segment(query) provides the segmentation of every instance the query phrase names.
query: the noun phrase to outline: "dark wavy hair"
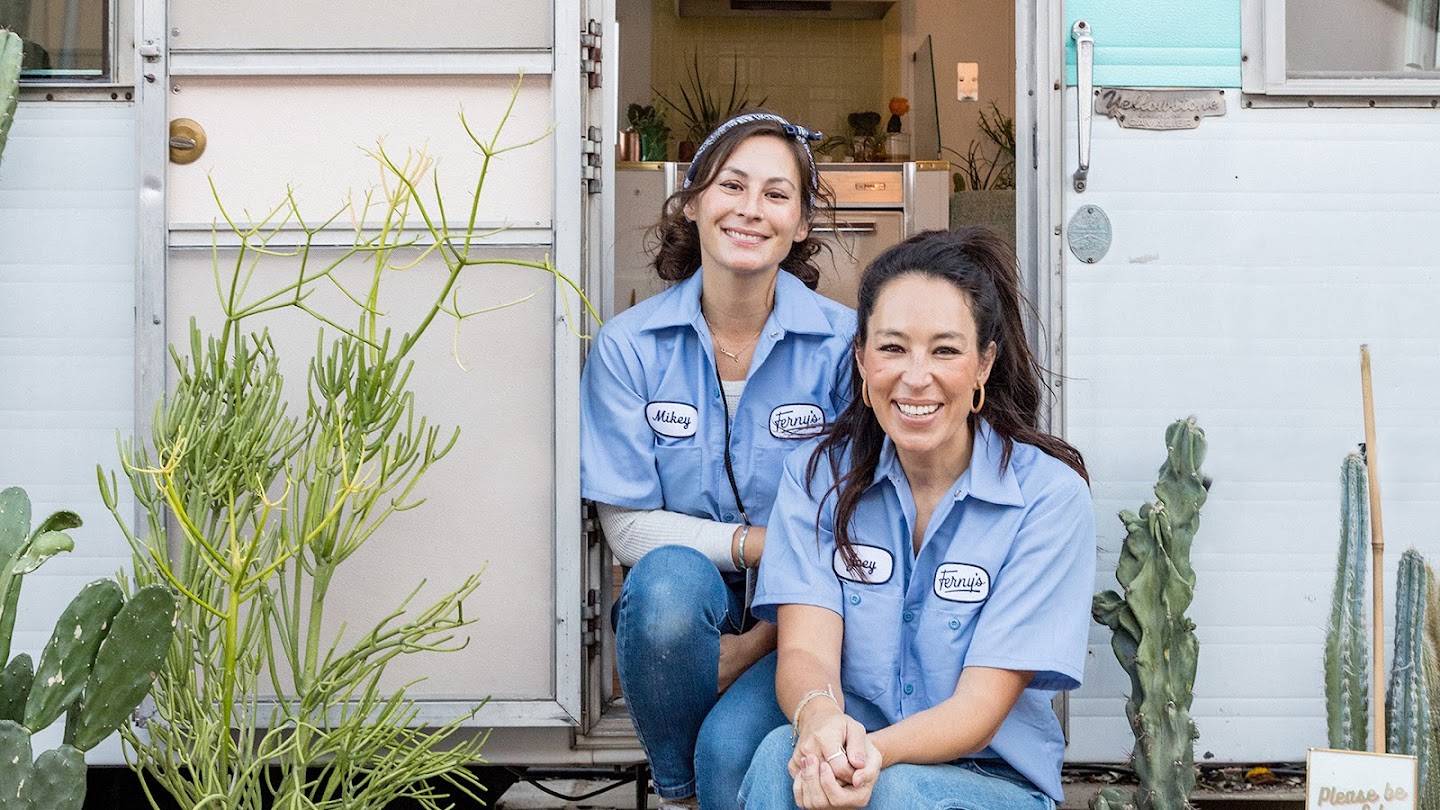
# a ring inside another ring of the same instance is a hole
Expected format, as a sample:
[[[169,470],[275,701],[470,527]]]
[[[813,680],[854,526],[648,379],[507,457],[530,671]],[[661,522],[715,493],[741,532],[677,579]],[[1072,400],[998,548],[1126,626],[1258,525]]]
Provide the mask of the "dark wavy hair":
[[[682,281],[693,275],[701,265],[700,239],[697,225],[685,217],[684,208],[714,183],[717,174],[740,143],[752,137],[764,136],[777,138],[786,144],[796,161],[800,183],[799,193],[803,221],[813,224],[819,215],[828,215],[833,221],[833,195],[827,185],[814,176],[807,145],[786,134],[780,122],[769,119],[742,122],[722,134],[698,156],[692,185],[676,192],[665,201],[661,218],[650,230],[646,240],[647,249],[654,254],[653,264],[660,278],[670,282]],[[829,249],[812,231],[804,240],[794,243],[787,255],[780,263],[780,268],[795,276],[813,290],[819,285],[820,269],[813,259],[822,249]],[[747,110],[744,114],[769,112],[765,110]],[[813,201],[810,194],[811,188],[817,188]]]
[[[1065,441],[1038,429],[1043,373],[1027,342],[1021,315],[1022,305],[1035,311],[1022,294],[1015,254],[1008,242],[989,227],[973,226],[950,231],[925,231],[885,251],[868,266],[859,282],[855,355],[865,347],[868,322],[880,294],[891,281],[912,275],[946,281],[964,294],[975,318],[979,348],[995,343],[996,355],[988,378],[982,414],[970,414],[966,424],[973,437],[976,421],[982,415],[1002,442],[1001,470],[1007,468],[1015,441],[1033,445],[1069,466],[1088,483],[1089,479],[1081,453]],[[872,409],[862,402],[858,361],[852,361],[852,395],[848,406],[831,425],[809,461],[806,484],[808,490],[823,459],[828,459],[834,483],[821,502],[835,492],[834,534],[836,546],[850,565],[858,565],[850,529],[861,495],[873,481],[885,435]],[[840,467],[849,450],[848,470]]]

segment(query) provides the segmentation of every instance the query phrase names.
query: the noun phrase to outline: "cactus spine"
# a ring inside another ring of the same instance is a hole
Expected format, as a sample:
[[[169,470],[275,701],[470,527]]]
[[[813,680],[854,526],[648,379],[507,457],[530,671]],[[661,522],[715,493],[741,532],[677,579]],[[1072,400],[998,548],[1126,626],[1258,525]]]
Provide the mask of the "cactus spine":
[[[1195,575],[1190,560],[1190,550],[1208,490],[1200,470],[1206,451],[1204,433],[1192,419],[1175,421],[1166,431],[1167,458],[1160,469],[1155,502],[1143,504],[1138,514],[1125,510],[1119,514],[1127,532],[1115,574],[1126,595],[1108,591],[1096,595],[1092,607],[1093,618],[1112,629],[1112,646],[1117,658],[1130,677],[1132,690],[1125,709],[1134,734],[1133,765],[1140,782],[1133,804],[1141,810],[1177,810],[1188,807],[1195,780],[1193,741],[1198,734],[1190,712],[1198,655],[1194,624],[1184,615],[1193,597]],[[1099,798],[1101,808],[1127,806],[1116,790]]]
[[[1365,751],[1368,745],[1369,679],[1369,657],[1364,611],[1366,584],[1368,530],[1368,488],[1365,462],[1359,453],[1350,453],[1342,462],[1341,531],[1337,573],[1325,649],[1325,691],[1330,748]]]
[[[1440,609],[1434,574],[1417,550],[1410,549],[1401,557],[1397,578],[1395,648],[1387,696],[1387,738],[1391,752],[1417,756],[1420,792],[1416,805],[1423,810],[1440,810],[1440,766],[1435,762],[1440,750],[1437,734],[1440,729],[1440,639]]]
[[[127,604],[120,586],[108,579],[86,584],[62,614],[36,666],[26,654],[17,655],[0,673],[0,808],[82,810],[86,786],[83,752],[94,746],[120,726],[146,693],[171,643],[176,600],[166,587],[155,585],[140,589]],[[14,487],[0,492],[0,633],[0,648],[8,655],[22,577],[56,554],[73,548],[73,543],[64,530],[80,526],[79,517],[70,512],[55,512],[32,532],[30,502],[23,490]],[[65,743],[32,759],[31,735],[53,724],[62,713],[66,714]]]
[[[0,160],[2,160],[11,125],[18,106],[19,80],[23,50],[23,43],[20,37],[11,31],[0,29]]]

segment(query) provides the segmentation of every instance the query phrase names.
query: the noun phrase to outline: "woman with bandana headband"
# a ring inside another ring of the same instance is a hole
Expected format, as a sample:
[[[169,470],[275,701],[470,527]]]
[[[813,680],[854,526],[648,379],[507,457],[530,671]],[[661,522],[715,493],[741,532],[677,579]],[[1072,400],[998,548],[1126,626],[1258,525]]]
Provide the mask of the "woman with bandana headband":
[[[816,173],[809,143],[817,134],[768,112],[749,112],[726,121],[704,141],[689,168],[683,188],[668,200],[653,234],[656,272],[674,286],[612,318],[600,329],[582,377],[581,467],[583,496],[596,502],[611,549],[630,570],[615,609],[617,667],[624,695],[664,808],[733,808],[749,759],[765,734],[786,721],[775,702],[775,627],[748,616],[746,580],[764,554],[766,525],[785,456],[845,408],[854,311],[814,293],[820,273],[812,259],[821,247],[810,226],[829,198]]]

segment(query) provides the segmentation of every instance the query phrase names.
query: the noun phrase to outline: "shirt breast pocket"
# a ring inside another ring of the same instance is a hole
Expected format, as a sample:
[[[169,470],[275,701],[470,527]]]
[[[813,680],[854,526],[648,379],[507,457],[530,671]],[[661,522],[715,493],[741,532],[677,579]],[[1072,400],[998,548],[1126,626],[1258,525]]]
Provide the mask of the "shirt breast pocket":
[[[696,514],[702,500],[702,493],[709,492],[704,474],[702,448],[692,439],[664,439],[655,445],[654,450],[656,466],[666,509]]]
[[[898,678],[900,618],[901,601],[899,596],[888,593],[879,586],[868,586],[842,581],[844,621],[841,668],[842,684],[847,691],[874,703],[893,687]]]
[[[939,605],[929,605],[921,612],[919,632],[920,638],[919,645],[927,652],[922,657],[922,669],[926,692],[938,701],[950,696],[954,691],[963,668],[983,603],[960,603],[944,602]]]

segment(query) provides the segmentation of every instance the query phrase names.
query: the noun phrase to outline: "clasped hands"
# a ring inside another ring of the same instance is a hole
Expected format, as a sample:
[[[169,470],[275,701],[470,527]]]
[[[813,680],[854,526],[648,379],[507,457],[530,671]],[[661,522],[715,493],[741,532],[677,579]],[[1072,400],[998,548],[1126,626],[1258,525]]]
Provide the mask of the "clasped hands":
[[[794,780],[794,798],[797,805],[806,810],[825,810],[829,808],[861,808],[867,805],[882,766],[882,757],[862,725],[833,706],[817,705],[802,725],[788,768]]]

